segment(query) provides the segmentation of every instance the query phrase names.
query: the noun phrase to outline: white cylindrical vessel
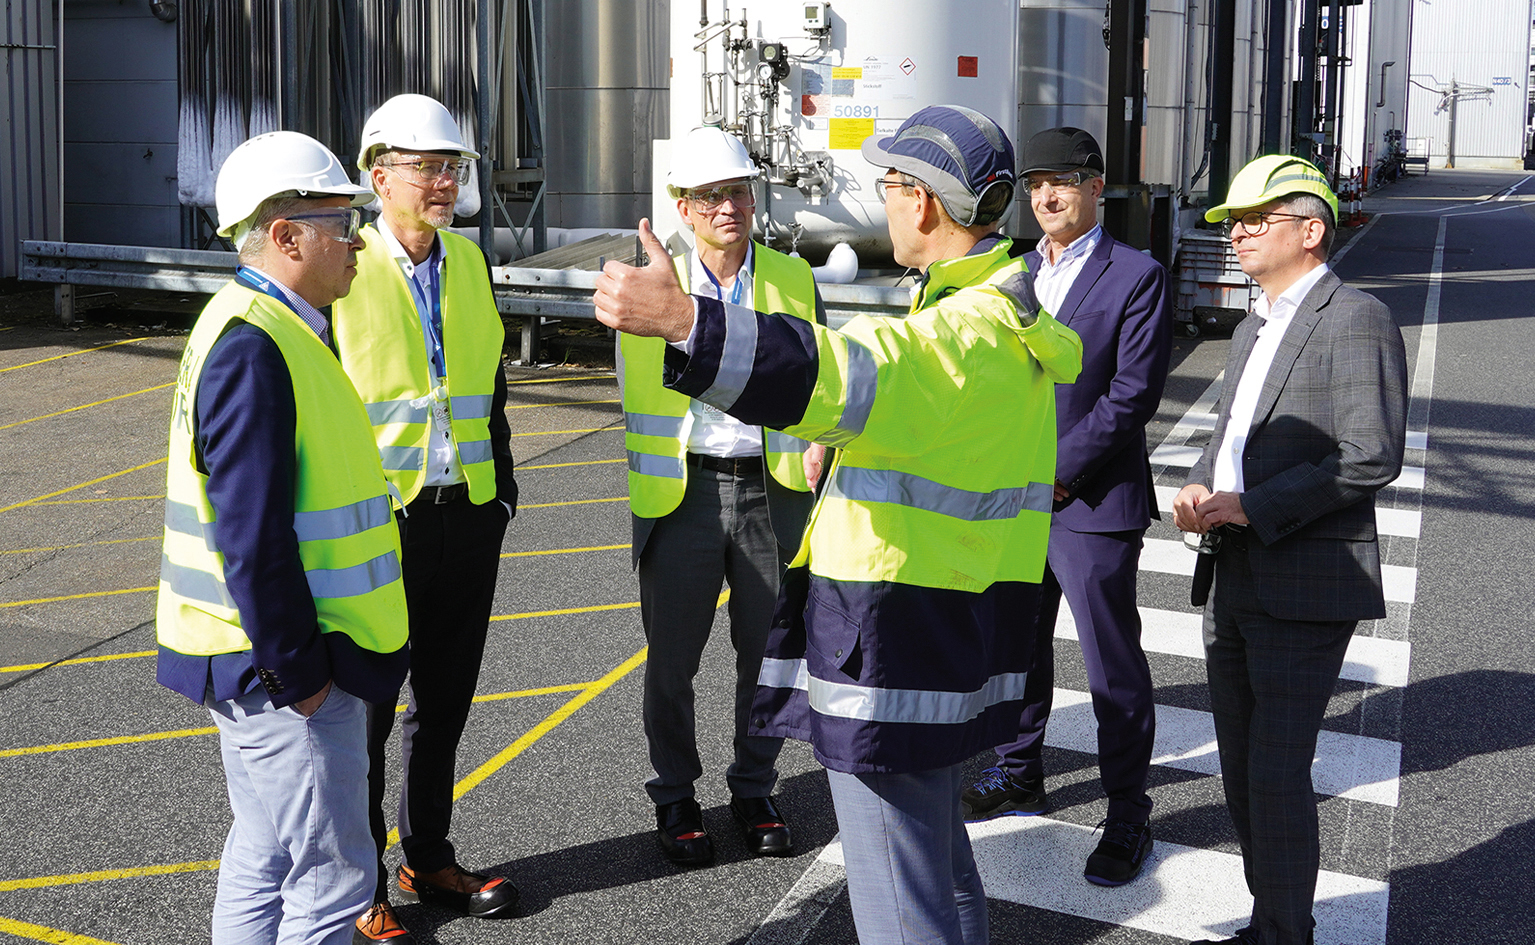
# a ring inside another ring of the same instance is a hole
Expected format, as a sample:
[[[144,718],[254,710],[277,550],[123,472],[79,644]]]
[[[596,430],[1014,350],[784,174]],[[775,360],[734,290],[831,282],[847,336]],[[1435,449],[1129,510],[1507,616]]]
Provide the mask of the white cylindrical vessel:
[[[1018,0],[971,0],[963,4],[934,3],[930,0],[836,0],[832,2],[725,4],[720,0],[673,0],[671,8],[671,66],[670,131],[673,142],[699,124],[716,123],[742,138],[774,183],[759,188],[756,222],[771,246],[820,259],[838,242],[848,243],[864,261],[890,258],[886,221],[872,182],[885,171],[866,162],[858,149],[870,134],[890,134],[918,109],[935,104],[963,104],[994,118],[1013,136],[1018,114]],[[669,143],[657,142],[655,209],[660,228],[678,228],[673,203],[664,191],[664,169],[669,160]]]

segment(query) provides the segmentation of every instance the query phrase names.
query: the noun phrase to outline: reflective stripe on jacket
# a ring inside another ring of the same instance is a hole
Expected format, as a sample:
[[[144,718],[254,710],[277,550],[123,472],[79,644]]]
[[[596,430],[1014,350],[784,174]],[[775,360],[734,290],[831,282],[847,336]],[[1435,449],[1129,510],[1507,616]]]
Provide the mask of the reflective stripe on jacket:
[[[386,475],[408,505],[420,492],[429,451],[433,402],[447,397],[453,440],[474,504],[484,504],[497,496],[489,418],[505,332],[494,302],[483,256],[475,243],[454,234],[440,231],[444,258],[440,281],[442,341],[447,378],[441,389],[435,389],[418,311],[405,275],[374,226],[363,230],[366,246],[358,255],[358,274],[347,297],[333,304],[333,330],[342,364],[364,402]]]
[[[215,512],[206,493],[207,476],[199,470],[193,435],[196,394],[202,367],[209,352],[231,323],[243,320],[265,331],[279,348],[292,378],[296,411],[295,447],[299,465],[294,474],[294,531],[322,632],[344,632],[366,650],[391,654],[407,642],[407,626],[398,531],[390,507],[387,486],[361,401],[331,351],[291,310],[278,301],[232,282],[213,297],[195,325],[181,362],[171,420],[163,556],[157,608],[158,643],[186,656],[209,656],[246,650],[252,645],[242,628],[238,608],[224,583],[224,558],[215,540]]]
[[[666,343],[660,338],[642,338],[625,334],[620,341],[623,405],[625,417],[631,511],[644,519],[666,516],[680,505],[687,485],[685,423],[691,399],[660,384]],[[809,265],[802,259],[786,256],[760,245],[754,245],[753,305],[813,322],[815,318],[815,289]],[[809,491],[801,460],[808,444],[805,440],[776,430],[763,429],[767,468],[777,482],[798,492]],[[683,289],[690,287],[690,253],[674,258]]]

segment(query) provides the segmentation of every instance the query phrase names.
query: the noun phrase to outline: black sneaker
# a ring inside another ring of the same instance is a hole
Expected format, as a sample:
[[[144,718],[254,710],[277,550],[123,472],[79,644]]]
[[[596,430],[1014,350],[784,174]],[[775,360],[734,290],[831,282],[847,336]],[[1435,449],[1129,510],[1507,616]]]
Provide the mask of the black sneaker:
[[[966,821],[979,821],[1006,814],[1030,816],[1044,813],[1048,807],[1043,778],[1020,782],[1014,781],[1000,766],[984,769],[979,780],[962,792],[960,800],[962,815]]]
[[[1116,818],[1108,818],[1096,825],[1103,830],[1103,836],[1093,853],[1089,856],[1083,875],[1089,882],[1102,886],[1118,886],[1128,883],[1138,876],[1153,845],[1149,824],[1130,823]]]

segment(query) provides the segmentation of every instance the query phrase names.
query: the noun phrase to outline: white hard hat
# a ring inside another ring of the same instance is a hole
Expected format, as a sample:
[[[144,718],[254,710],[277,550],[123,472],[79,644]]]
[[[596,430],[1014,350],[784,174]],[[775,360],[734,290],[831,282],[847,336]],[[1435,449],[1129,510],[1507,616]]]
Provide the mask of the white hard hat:
[[[298,132],[276,131],[249,138],[232,151],[220,169],[215,188],[215,201],[218,214],[220,236],[230,237],[238,225],[251,217],[264,200],[285,193],[294,193],[306,197],[344,196],[350,198],[351,206],[362,207],[373,199],[372,191],[351,182],[345,168],[332,152],[316,139]]]
[[[446,107],[432,97],[416,94],[400,94],[386,101],[367,119],[362,132],[357,163],[360,170],[367,171],[375,149],[385,148],[422,152],[455,152],[468,159],[478,159],[481,155],[464,143],[458,124]]]
[[[684,189],[718,181],[757,177],[760,173],[740,140],[715,127],[695,127],[672,148],[672,163],[667,179],[669,194],[678,199]]]

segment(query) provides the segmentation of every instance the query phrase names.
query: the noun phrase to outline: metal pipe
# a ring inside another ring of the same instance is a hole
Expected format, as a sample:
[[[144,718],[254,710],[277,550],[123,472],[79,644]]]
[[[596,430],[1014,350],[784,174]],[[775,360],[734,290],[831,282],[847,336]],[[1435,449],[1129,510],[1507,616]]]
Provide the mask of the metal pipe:
[[[1287,50],[1288,0],[1269,0],[1266,45],[1266,60],[1263,113],[1262,151],[1267,154],[1281,153],[1285,147],[1284,126],[1285,107],[1289,99],[1289,91],[1285,73],[1288,61]]]
[[[1212,201],[1223,197],[1229,184],[1232,159],[1233,89],[1235,38],[1236,0],[1215,0],[1213,7],[1214,52],[1213,85],[1211,92],[1211,119],[1215,126],[1210,156],[1209,191]]]
[[[1309,160],[1315,154],[1315,140],[1313,136],[1316,113],[1316,74],[1317,36],[1320,0],[1300,0],[1302,7],[1302,22],[1297,44],[1297,56],[1299,63],[1299,92],[1296,105],[1296,113],[1292,118],[1292,152]]]
[[[477,0],[476,45],[477,73],[476,96],[478,143],[481,155],[479,161],[480,218],[480,246],[488,261],[494,256],[494,213],[491,195],[492,183],[490,88],[491,62],[490,0]]]
[[[1343,17],[1341,0],[1331,0],[1328,23],[1326,89],[1326,99],[1325,103],[1326,117],[1323,128],[1331,185],[1336,189],[1341,159],[1341,150],[1338,144],[1340,97],[1340,57],[1342,46]]]

